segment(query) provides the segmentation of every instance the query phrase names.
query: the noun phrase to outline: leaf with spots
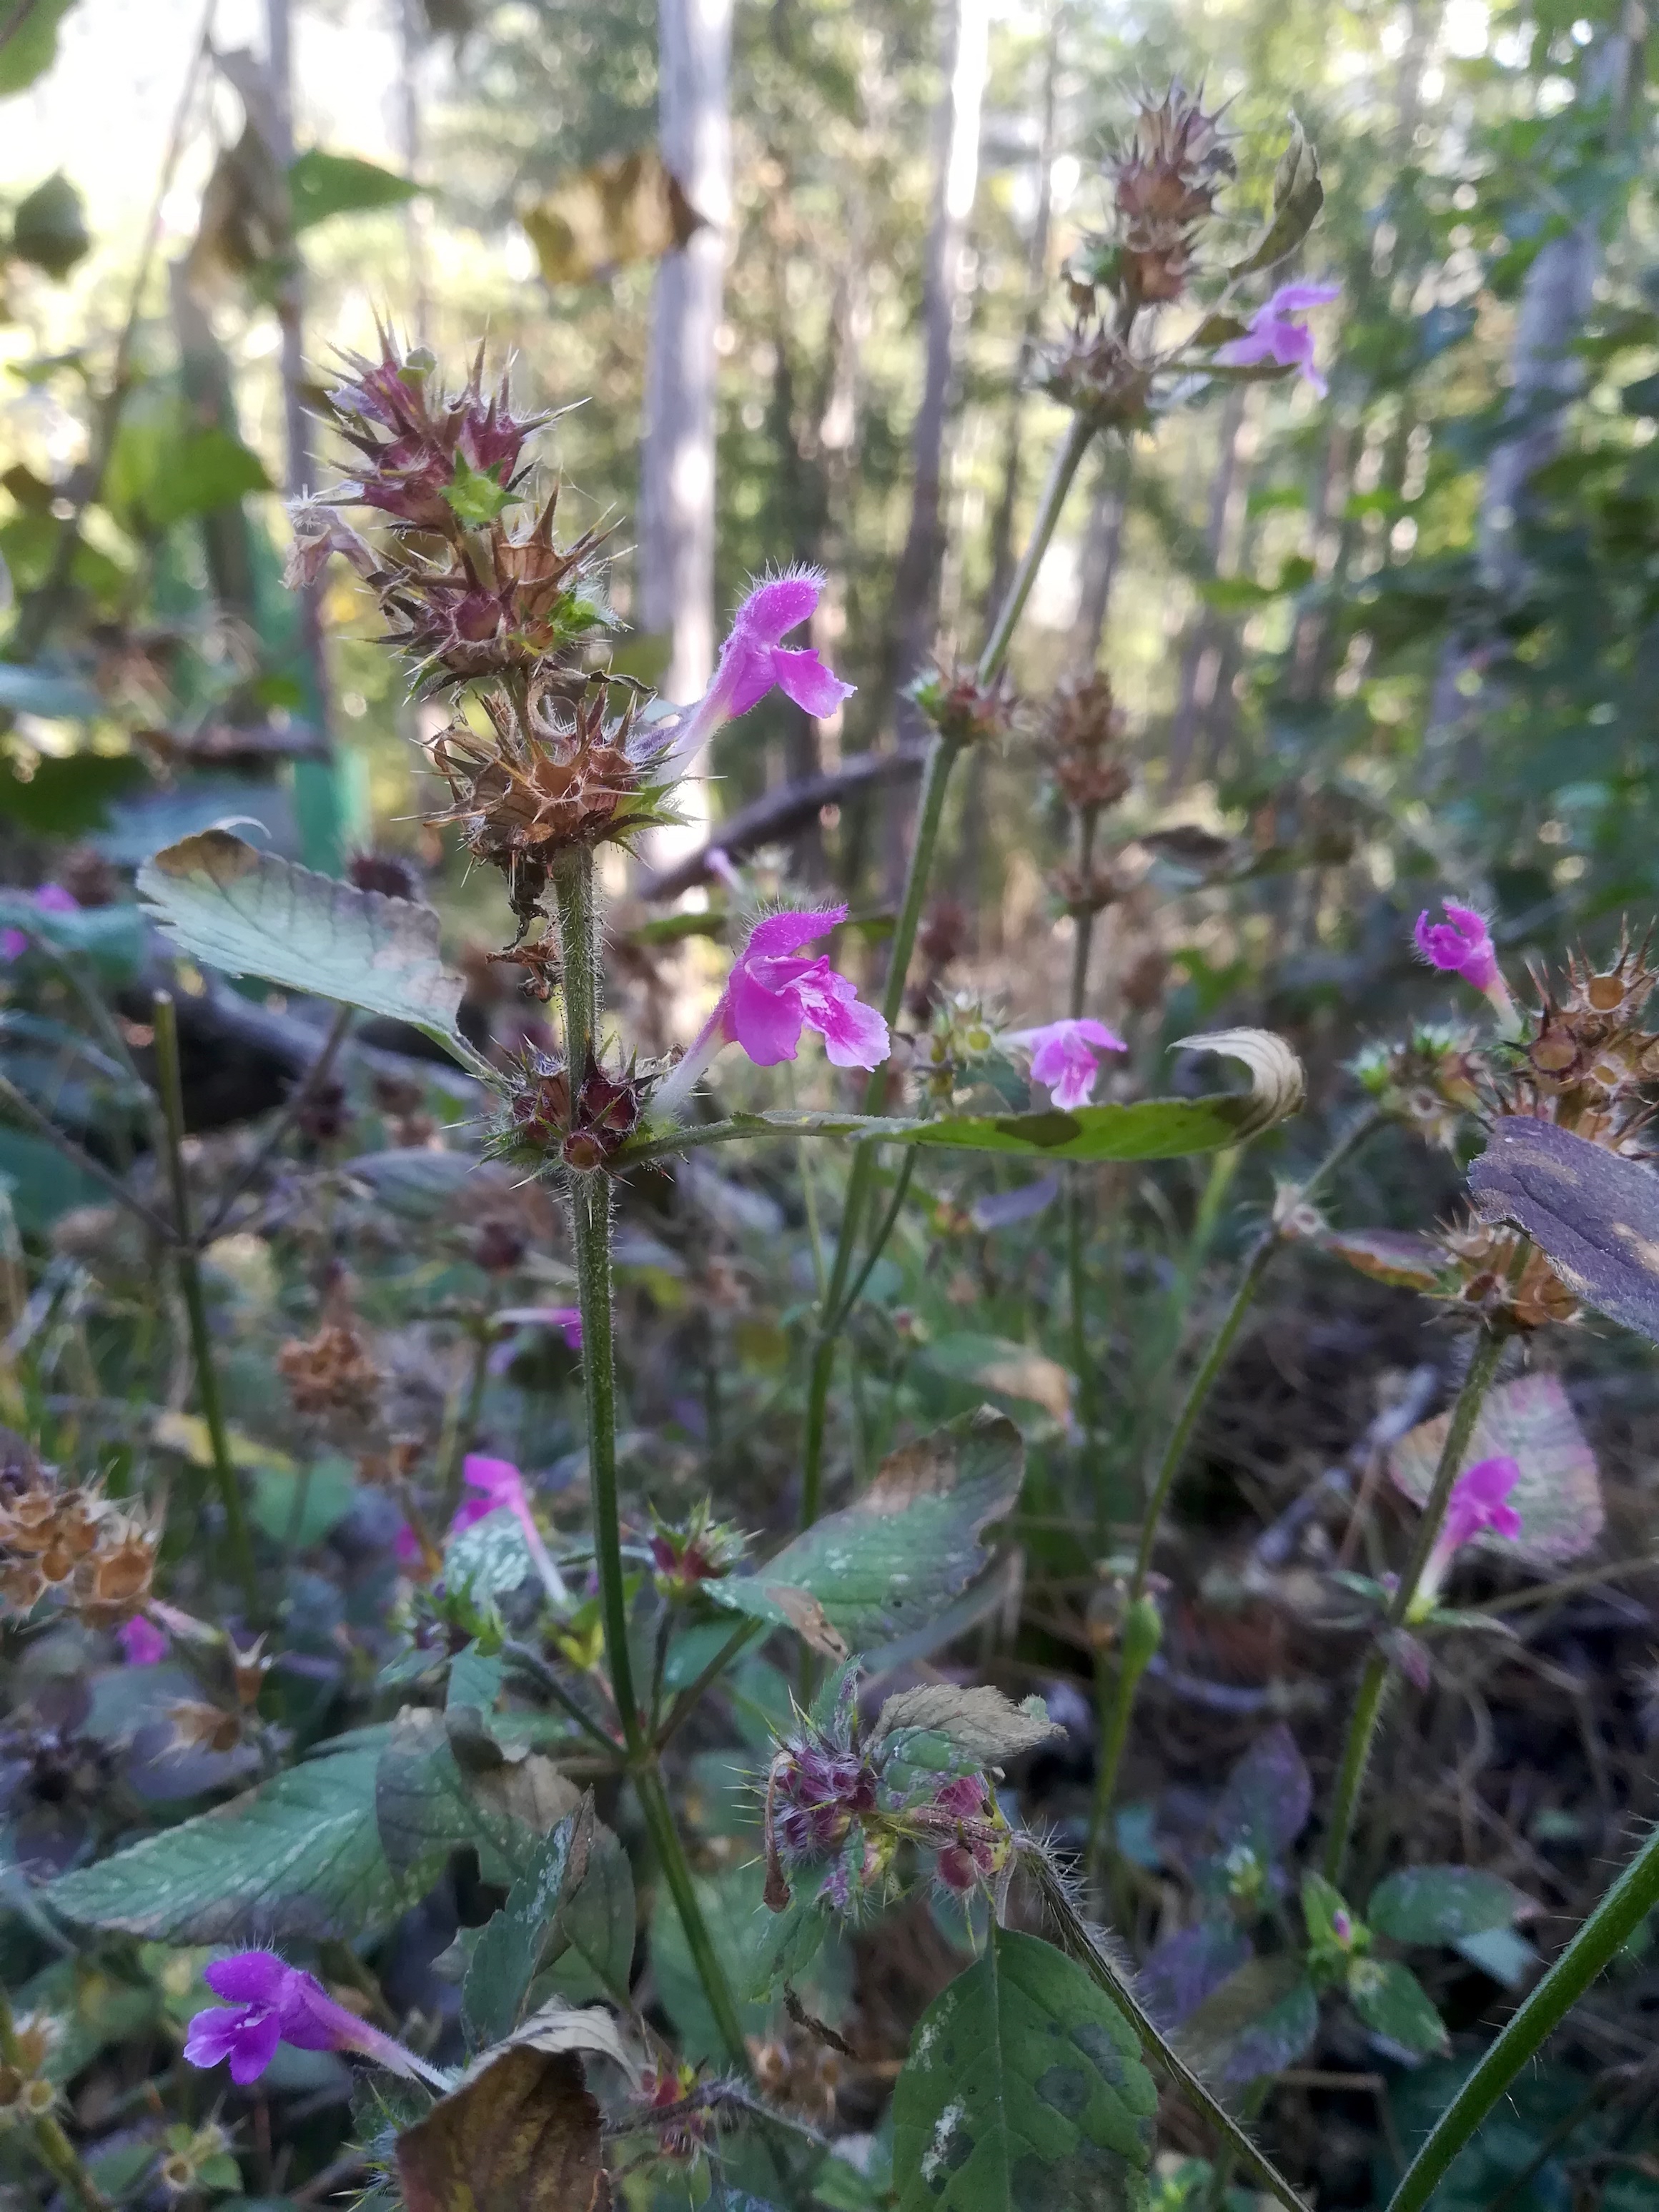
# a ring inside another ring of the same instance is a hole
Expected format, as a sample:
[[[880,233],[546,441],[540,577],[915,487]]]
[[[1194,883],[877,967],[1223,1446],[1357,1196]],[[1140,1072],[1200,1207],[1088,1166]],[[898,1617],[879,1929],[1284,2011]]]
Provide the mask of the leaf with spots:
[[[753,1618],[794,1628],[812,1646],[836,1658],[888,1644],[935,1619],[983,1568],[988,1557],[977,1540],[981,1529],[1012,1510],[1024,1477],[1024,1444],[1012,1422],[983,1407],[890,1455],[854,1504],[819,1521],[755,1575],[708,1586],[717,1601]]]
[[[1519,1115],[1500,1117],[1493,1123],[1486,1152],[1472,1164],[1468,1180],[1475,1207],[1482,1220],[1520,1228],[1539,1246],[1566,1287],[1584,1303],[1654,1342],[1659,1342],[1659,1177],[1650,1166],[1607,1151],[1555,1124]]]
[[[334,1936],[354,1940],[384,1929],[418,1897],[418,1888],[387,1861],[375,1818],[375,1778],[380,1754],[379,1733],[372,1742],[307,1760],[224,1805],[60,1878],[46,1893],[52,1906],[71,1920],[178,1944]]]
[[[1139,2057],[1135,2035],[1114,2002],[1079,1966],[1047,1942],[992,1925],[983,1956],[943,1992],[920,2021],[893,2098],[894,2176],[901,2212],[1127,2212],[1144,2203],[1157,2092]]]
[[[483,1066],[455,1025],[465,980],[441,963],[437,913],[428,907],[333,879],[259,849],[224,830],[211,828],[164,848],[145,861],[137,874],[137,890],[149,916],[187,954],[233,976],[251,975],[295,990],[313,993],[411,1025],[476,1073]]]
[[[602,2159],[601,2110],[586,2084],[580,2059],[572,2049],[543,2050],[532,2041],[514,2043],[489,2054],[420,2121],[397,2138],[397,2167],[408,2212],[607,2212],[613,2197]]]
[[[1500,1385],[1489,1393],[1480,1409],[1460,1472],[1491,1456],[1513,1458],[1521,1474],[1507,1501],[1521,1516],[1521,1533],[1513,1538],[1480,1534],[1470,1546],[1495,1561],[1512,1561],[1541,1573],[1554,1571],[1589,1551],[1601,1533],[1606,1517],[1596,1462],[1558,1376],[1533,1373]],[[1449,1416],[1443,1414],[1410,1431],[1390,1454],[1390,1472],[1396,1486],[1419,1505],[1426,1501],[1444,1443]]]

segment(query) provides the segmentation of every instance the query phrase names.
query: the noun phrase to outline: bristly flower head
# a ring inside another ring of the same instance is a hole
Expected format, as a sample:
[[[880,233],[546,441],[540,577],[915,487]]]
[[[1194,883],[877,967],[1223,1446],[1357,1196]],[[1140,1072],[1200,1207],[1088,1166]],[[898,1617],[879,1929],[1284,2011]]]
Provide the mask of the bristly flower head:
[[[1173,301],[1182,295],[1190,275],[1197,228],[1213,210],[1217,193],[1236,173],[1237,165],[1220,133],[1220,111],[1206,112],[1200,92],[1191,94],[1176,82],[1157,104],[1143,100],[1127,143],[1115,165],[1115,202],[1121,228],[1121,279],[1124,298],[1137,304]]]
[[[1049,1088],[1054,1106],[1068,1112],[1086,1103],[1091,1095],[1103,1053],[1127,1051],[1127,1046],[1121,1037],[1091,1018],[1061,1020],[1036,1028],[1005,1032],[1000,1042],[1030,1052],[1032,1079]]]
[[[703,1583],[725,1577],[743,1555],[746,1541],[740,1530],[714,1520],[712,1501],[705,1497],[680,1523],[664,1522],[653,1509],[649,1548],[653,1567],[653,1577],[659,1594],[671,1601],[682,1601],[694,1595]]]
[[[827,579],[820,570],[799,567],[757,583],[741,604],[722,647],[708,690],[688,715],[671,727],[659,768],[678,776],[686,773],[708,742],[726,722],[746,714],[775,687],[805,713],[820,720],[830,716],[856,688],[838,679],[811,647],[786,648],[781,641],[815,613]]]
[[[840,925],[848,911],[844,904],[817,911],[784,910],[767,916],[755,925],[727,979],[726,989],[702,1032],[653,1097],[653,1110],[671,1117],[726,1042],[736,1042],[756,1066],[769,1066],[796,1058],[804,1029],[811,1028],[823,1037],[827,1056],[834,1066],[873,1070],[887,1058],[891,1045],[885,1019],[859,1000],[854,986],[834,969],[827,956],[806,958],[800,949]]]
[[[400,2075],[422,2077],[441,2089],[450,2086],[445,2078],[402,2045],[331,1999],[315,1978],[267,1951],[252,1949],[216,1960],[204,1969],[204,1979],[228,2004],[198,2012],[191,2021],[183,2056],[191,2065],[209,2069],[228,2058],[232,2080],[245,2087],[264,2073],[282,2041],[301,2050],[357,2051]]]

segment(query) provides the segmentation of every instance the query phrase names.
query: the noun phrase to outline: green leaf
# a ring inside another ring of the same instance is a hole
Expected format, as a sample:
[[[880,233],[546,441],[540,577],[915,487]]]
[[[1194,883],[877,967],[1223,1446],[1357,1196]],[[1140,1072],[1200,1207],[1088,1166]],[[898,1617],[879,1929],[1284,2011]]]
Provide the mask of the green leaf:
[[[988,1523],[1006,1515],[1018,1497],[1024,1470],[1024,1445],[1018,1431],[1008,1419],[984,1407],[887,1457],[867,1490],[850,1506],[821,1519],[752,1577],[726,1579],[709,1589],[718,1602],[754,1618],[793,1627],[817,1648],[836,1657],[888,1643],[933,1619],[987,1564],[977,1535]]]
[[[106,1203],[107,1193],[46,1139],[0,1123],[0,1182],[19,1227],[29,1234],[42,1234],[58,1216],[76,1207]]]
[[[462,2017],[470,2047],[475,2050],[501,2040],[519,2024],[556,1914],[568,1892],[578,1888],[585,1879],[593,1824],[591,1793],[576,1813],[562,1820],[537,1846],[504,1904],[482,1930],[473,1950],[462,1990]]]
[[[924,1365],[945,1377],[1036,1405],[1062,1425],[1070,1419],[1073,1379],[1068,1370],[1031,1346],[988,1334],[962,1330],[929,1342],[921,1354]]]
[[[97,1863],[60,1877],[45,1891],[48,1902],[69,1919],[176,1943],[216,1943],[244,1936],[355,1939],[384,1929],[416,1899],[414,1887],[391,1867],[381,1847],[375,1819],[375,1778],[380,1747],[377,1741],[307,1760],[225,1806],[147,1838]]]
[[[1317,155],[1298,120],[1292,116],[1292,135],[1277,168],[1273,191],[1273,216],[1262,237],[1246,257],[1229,268],[1228,274],[1231,279],[1270,268],[1292,252],[1304,241],[1323,205],[1324,194]]]
[[[92,242],[86,224],[84,202],[76,185],[60,171],[39,185],[20,203],[14,216],[11,250],[14,254],[61,281],[88,252]]]
[[[460,521],[469,527],[485,527],[513,504],[514,496],[493,471],[473,471],[463,453],[457,453],[453,479],[441,495]]]
[[[149,786],[150,779],[140,759],[131,754],[113,756],[82,752],[65,757],[41,757],[27,780],[18,776],[9,764],[0,763],[0,815],[36,835],[76,836],[103,825],[112,803]],[[50,694],[70,719],[92,720],[105,711],[96,694],[77,681],[42,676],[42,672],[0,664],[0,705],[14,705],[6,695],[9,678],[41,678],[48,684],[63,687]]]
[[[601,1822],[593,1822],[585,1877],[560,1905],[543,1952],[544,1967],[532,1991],[532,2002],[539,2006],[556,1995],[578,2005],[603,2002],[616,2005],[626,2004],[638,1928],[637,1905],[631,1865],[625,1848],[614,1832]]]
[[[429,1222],[450,1213],[464,1193],[498,1195],[499,1185],[493,1188],[489,1164],[463,1152],[435,1151],[424,1146],[404,1148],[357,1157],[345,1163],[345,1171],[368,1184],[386,1210],[404,1219]]]
[[[1347,1936],[1339,1934],[1335,1915],[1350,1911],[1340,1892],[1328,1880],[1312,1869],[1304,1870],[1302,1876],[1301,1898],[1304,1922],[1310,1943],[1316,1947],[1345,1951],[1351,1947],[1356,1929],[1351,1924]]]
[[[14,30],[0,44],[0,96],[21,91],[44,74],[56,60],[58,26],[75,0],[34,0]],[[18,12],[15,6],[8,11],[8,21],[16,18]]]
[[[1401,1962],[1358,1959],[1350,1967],[1346,1992],[1355,2013],[1370,2029],[1405,2051],[1425,2056],[1445,2055],[1450,2045],[1444,2023],[1416,1977]]]
[[[478,1604],[513,1593],[537,1571],[523,1528],[511,1510],[499,1507],[449,1539],[445,1549],[445,1581],[451,1589],[465,1589]]]
[[[1531,1901],[1507,1881],[1488,1871],[1452,1864],[1406,1868],[1384,1880],[1373,1893],[1367,1910],[1370,1923],[1380,1932],[1401,1942],[1455,1944],[1466,1936],[1510,1926]]]
[[[1106,2212],[1142,2205],[1158,2094],[1139,2057],[1134,2034],[1109,1998],[1058,1948],[992,1924],[984,1956],[943,1991],[918,2023],[893,2099],[894,2172],[900,2212]]]
[[[423,189],[414,181],[362,159],[311,149],[297,156],[289,167],[293,230],[297,234],[337,215],[376,210],[404,204]]]
[[[750,1994],[763,1983],[775,1942],[773,1918],[763,1907],[763,1869],[757,1862],[693,1878],[696,1893],[713,1945],[726,1973],[744,2035],[763,2035],[771,2017],[771,2007]],[[660,2001],[678,2031],[688,2057],[723,2061],[725,2048],[690,1953],[678,1912],[665,1892],[659,1893],[650,1929],[650,1958]],[[826,1987],[844,2002],[846,1977],[844,1956],[838,1950],[820,1952],[800,1990],[810,2008],[820,2010]]]
[[[1318,2031],[1318,2001],[1300,1959],[1285,1954],[1248,1961],[1197,2008],[1184,2025],[1177,2042],[1182,2051],[1212,2089],[1237,2088],[1294,2064],[1311,2045]]]
[[[1490,1456],[1509,1456],[1521,1471],[1507,1502],[1521,1515],[1522,1532],[1514,1539],[1486,1534],[1471,1540],[1471,1546],[1495,1561],[1508,1559],[1546,1573],[1558,1570],[1592,1549],[1605,1524],[1605,1510],[1595,1455],[1558,1377],[1542,1373],[1523,1376],[1492,1389],[1481,1407],[1459,1473]],[[1420,1505],[1426,1501],[1444,1442],[1449,1416],[1443,1415],[1414,1428],[1394,1447],[1389,1472],[1397,1486]]]
[[[872,1744],[890,1743],[900,1758],[915,1756],[904,1740],[913,1735],[938,1735],[961,1758],[980,1765],[997,1764],[1063,1733],[1060,1724],[1050,1719],[1041,1698],[1034,1696],[1018,1707],[997,1689],[986,1686],[963,1687],[950,1682],[923,1685],[885,1699],[872,1735]]]
[[[398,1715],[380,1753],[374,1781],[374,1814],[382,1849],[392,1869],[422,1895],[437,1881],[455,1848],[473,1845],[483,1880],[511,1886],[527,1866],[540,1837],[577,1808],[578,1794],[546,1758],[534,1753],[513,1759],[500,1747],[472,1709],[460,1708],[441,1714],[428,1708],[406,1708]]]
[[[133,981],[145,957],[145,932],[140,908],[129,903],[62,912],[43,910],[29,896],[0,895],[0,927],[15,927],[58,953],[85,958],[103,982],[116,987]]]
[[[252,1501],[252,1517],[266,1536],[277,1544],[291,1543],[301,1551],[322,1542],[352,1508],[358,1494],[352,1464],[343,1459],[322,1459],[307,1469],[295,1470],[264,1466],[255,1476]]]
[[[340,882],[258,850],[228,831],[215,829],[186,838],[154,854],[138,871],[137,890],[153,918],[187,954],[233,975],[252,975],[294,990],[317,994],[410,1025],[477,1073],[479,1065],[455,1025],[465,981],[443,965],[439,951],[439,918],[434,909]]]
[[[272,489],[260,458],[228,432],[214,425],[188,433],[166,446],[150,482],[143,488],[143,504],[146,518],[159,529],[238,503],[245,495]]]

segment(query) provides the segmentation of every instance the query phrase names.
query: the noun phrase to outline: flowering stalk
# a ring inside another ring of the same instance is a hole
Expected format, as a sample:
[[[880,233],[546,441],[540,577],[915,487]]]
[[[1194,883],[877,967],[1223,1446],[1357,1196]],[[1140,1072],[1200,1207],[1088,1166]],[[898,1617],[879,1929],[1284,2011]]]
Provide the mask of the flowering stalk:
[[[859,1145],[849,1171],[839,1234],[828,1285],[820,1302],[809,1375],[802,1448],[802,1526],[816,1521],[821,1507],[823,1461],[829,1400],[839,1340],[852,1307],[848,1290],[858,1237],[871,1196],[877,1162],[873,1146]],[[899,1018],[912,954],[938,842],[950,777],[964,741],[936,729],[924,765],[916,828],[890,953],[881,1013],[890,1029]],[[1091,416],[1077,412],[1054,459],[1025,551],[975,666],[975,682],[981,690],[994,684],[1003,669],[1017,626],[1079,465],[1098,427]],[[878,1069],[867,1086],[863,1111],[873,1116],[882,1107],[885,1079]]]
[[[1453,1410],[1435,1476],[1416,1529],[1411,1554],[1391,1599],[1386,1617],[1388,1629],[1399,1629],[1408,1622],[1440,1540],[1470,1437],[1507,1342],[1507,1330],[1488,1324],[1483,1328]],[[1323,1864],[1327,1880],[1340,1887],[1385,1693],[1394,1672],[1394,1660],[1380,1642],[1367,1659],[1348,1725]]]
[[[1188,1388],[1155,1474],[1142,1517],[1137,1555],[1126,1594],[1125,1620],[1131,1622],[1146,1601],[1148,1579],[1164,1514],[1196,1422],[1220,1373],[1272,1260],[1282,1243],[1287,1209],[1277,1208],[1249,1254],[1235,1294]],[[1087,1847],[1091,1860],[1100,1849],[1132,1717],[1136,1689],[1155,1644],[1134,1667],[1127,1650],[1113,1681],[1110,1705],[1106,1707],[1103,1679],[1101,1748]],[[1313,1170],[1297,1195],[1304,1203],[1381,1126],[1384,1116],[1373,1110],[1358,1119]]]
[[[30,2132],[41,2162],[82,2209],[82,2212],[107,2212],[106,2201],[97,2187],[66,2134],[49,2107],[32,2116]],[[18,2073],[23,2090],[42,2080],[25,2049],[5,1990],[0,1986],[0,2062]]]
[[[165,1120],[168,1170],[174,1211],[176,1265],[186,1312],[202,1414],[210,1440],[215,1476],[225,1516],[229,1546],[250,1620],[258,1619],[262,1607],[252,1550],[242,1505],[239,1479],[230,1451],[201,1279],[197,1242],[191,1227],[189,1194],[183,1155],[185,1125],[175,1005],[170,994],[158,991],[152,1000],[158,1082]]]

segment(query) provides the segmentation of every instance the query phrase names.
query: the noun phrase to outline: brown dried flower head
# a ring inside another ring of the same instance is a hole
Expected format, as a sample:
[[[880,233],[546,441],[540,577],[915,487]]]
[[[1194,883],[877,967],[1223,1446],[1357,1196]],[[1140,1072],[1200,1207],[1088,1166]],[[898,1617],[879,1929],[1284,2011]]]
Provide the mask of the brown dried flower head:
[[[276,1366],[288,1383],[295,1411],[307,1416],[338,1414],[368,1421],[376,1411],[381,1376],[364,1342],[349,1320],[330,1320],[309,1340],[290,1340],[277,1351]]]
[[[1104,673],[1063,677],[1042,708],[1037,744],[1068,805],[1076,811],[1098,811],[1115,805],[1128,792],[1133,776],[1121,753],[1126,721],[1109,679]]]
[[[1197,229],[1213,210],[1217,192],[1236,175],[1237,164],[1219,131],[1220,111],[1206,112],[1201,90],[1190,95],[1177,81],[1156,105],[1144,99],[1127,143],[1113,165],[1115,204],[1121,235],[1121,284],[1123,297],[1137,305],[1169,302],[1182,296],[1191,272]]]
[[[222,1754],[236,1750],[244,1738],[244,1715],[239,1711],[227,1711],[205,1701],[185,1700],[170,1706],[167,1717],[173,1732],[167,1750],[175,1755],[194,1751],[207,1751]]]
[[[1520,1065],[1498,1091],[1503,1110],[1549,1120],[1608,1150],[1632,1153],[1647,1148],[1637,1143],[1655,1110],[1649,1093],[1659,1079],[1659,1034],[1643,1026],[1643,1017],[1659,976],[1649,958],[1652,934],[1634,945],[1625,930],[1615,957],[1607,968],[1595,969],[1583,954],[1569,957],[1565,983],[1554,987],[1542,972],[1533,973],[1540,1000],[1520,1045]]]
[[[26,1615],[49,1593],[93,1626],[109,1626],[128,1618],[150,1595],[160,1532],[144,1516],[118,1505],[83,1485],[64,1485],[17,1439],[9,1437],[0,1470],[0,1610]]]
[[[1528,1333],[1575,1320],[1579,1311],[1578,1302],[1554,1273],[1541,1251],[1507,1230],[1470,1222],[1440,1231],[1435,1239],[1446,1264],[1446,1286],[1440,1295],[1479,1315],[1485,1322]],[[1517,1261],[1523,1248],[1526,1256],[1517,1271]]]

